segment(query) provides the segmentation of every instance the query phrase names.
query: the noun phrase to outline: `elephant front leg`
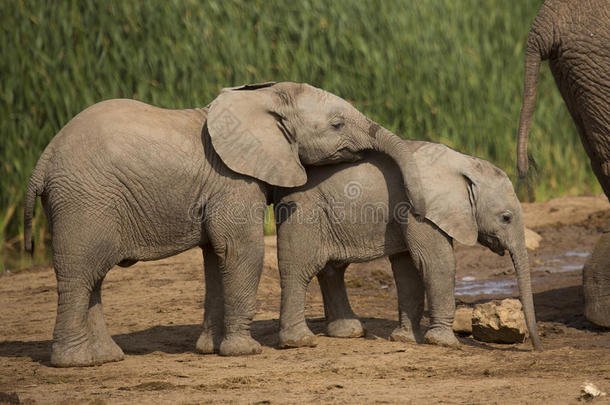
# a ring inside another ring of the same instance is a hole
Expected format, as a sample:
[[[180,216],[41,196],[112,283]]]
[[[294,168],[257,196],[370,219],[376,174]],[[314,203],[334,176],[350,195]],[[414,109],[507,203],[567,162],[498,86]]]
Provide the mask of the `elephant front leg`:
[[[256,294],[262,269],[264,250],[262,229],[260,225],[260,238],[247,238],[236,236],[227,240],[236,242],[224,247],[224,252],[219,257],[219,265],[222,283],[222,290],[224,294],[224,335],[218,350],[219,354],[225,356],[232,356],[258,354],[262,351],[260,344],[251,337],[250,330],[256,307]],[[244,230],[244,234],[248,236],[248,230]]]
[[[390,257],[393,272],[397,288],[398,307],[399,317],[399,326],[390,334],[390,339],[394,341],[421,343],[423,337],[420,326],[420,322],[424,311],[425,289],[422,278],[412,261],[410,256],[404,252]]]
[[[335,266],[328,264],[317,276],[324,302],[324,307],[327,324],[327,334],[332,337],[351,338],[364,336],[366,332],[361,322],[354,313],[348,299],[344,280],[344,276],[347,265],[341,265]]]
[[[201,353],[208,354],[218,352],[220,347],[221,342],[224,337],[224,303],[222,281],[219,266],[218,257],[210,246],[206,246],[202,249],[203,253],[205,282],[205,294],[204,313],[203,330],[196,344],[196,350]]]
[[[453,251],[450,252],[452,260],[448,260],[441,263],[437,263],[433,266],[424,266],[424,282],[426,286],[426,292],[428,300],[428,307],[430,315],[430,326],[423,337],[425,343],[451,347],[456,347],[460,345],[453,331],[453,321],[455,313],[455,300],[454,296],[455,276],[455,262],[453,259]]]
[[[430,316],[430,325],[423,338],[424,343],[453,347],[458,347],[459,343],[453,331],[453,320],[455,313],[454,289],[455,285],[455,259],[452,244],[452,240],[435,226],[427,222],[410,224],[410,229],[407,233],[407,240],[414,265],[419,269],[425,288]]]
[[[287,255],[279,248],[280,256],[279,264],[281,280],[281,298],[280,321],[279,348],[308,347],[314,347],[317,345],[316,338],[307,325],[305,318],[305,308],[307,287],[311,279],[317,272],[319,268],[305,261],[287,262],[281,258],[282,254]]]

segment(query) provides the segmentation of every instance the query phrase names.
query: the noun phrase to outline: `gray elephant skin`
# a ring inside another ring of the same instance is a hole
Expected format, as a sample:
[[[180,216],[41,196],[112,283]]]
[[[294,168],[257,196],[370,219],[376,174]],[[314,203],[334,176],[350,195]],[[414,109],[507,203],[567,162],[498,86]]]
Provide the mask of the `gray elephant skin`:
[[[57,279],[58,305],[50,363],[56,366],[86,366],[121,360],[124,354],[110,336],[103,318],[101,290],[104,277],[114,265],[128,266],[136,262],[164,258],[197,246],[202,247],[205,270],[206,292],[203,331],[196,344],[198,352],[237,355],[260,353],[262,347],[249,335],[263,258],[263,209],[274,186],[293,187],[303,185],[307,180],[304,166],[357,160],[365,149],[378,150],[396,158],[419,214],[426,212],[417,193],[421,188],[416,167],[400,138],[370,120],[338,96],[305,84],[284,82],[248,85],[224,89],[208,107],[180,110],[169,110],[126,99],[109,100],[93,105],[73,118],[50,142],[38,161],[28,184],[24,213],[26,250],[32,250],[31,225],[36,197],[40,195],[52,234],[53,264]]]
[[[575,124],[585,150],[590,159],[591,166],[606,195],[610,198],[610,0],[546,0],[532,24],[527,41],[524,89],[518,136],[518,170],[521,177],[525,177],[528,169],[527,140],[535,105],[539,69],[542,60],[548,60],[553,76]],[[610,223],[599,241],[583,270],[583,289],[585,301],[585,316],[594,323],[601,326],[610,327],[610,232]]]
[[[278,226],[278,256],[282,289],[280,324],[280,347],[314,346],[315,337],[305,323],[304,311],[307,285],[314,276],[318,277],[323,296],[329,336],[353,337],[363,335],[363,327],[349,305],[343,277],[347,264],[389,256],[397,288],[400,326],[390,335],[394,340],[424,342],[455,347],[458,343],[452,329],[455,306],[454,293],[455,275],[454,240],[467,245],[479,242],[501,256],[508,249],[514,265],[527,326],[535,349],[542,350],[536,326],[521,208],[510,181],[505,173],[487,161],[461,154],[441,144],[413,141],[404,141],[410,148],[420,171],[426,208],[425,220],[418,221],[412,216],[396,165],[384,155],[370,153],[361,162],[310,169],[308,182],[305,186],[287,191],[279,197],[275,209]],[[430,317],[430,326],[424,335],[419,327],[427,295]]]

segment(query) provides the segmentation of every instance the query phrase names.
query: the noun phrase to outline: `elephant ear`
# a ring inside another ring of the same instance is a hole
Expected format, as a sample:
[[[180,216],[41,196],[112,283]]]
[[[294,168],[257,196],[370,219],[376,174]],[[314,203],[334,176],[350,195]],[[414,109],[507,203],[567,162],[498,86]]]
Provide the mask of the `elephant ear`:
[[[218,97],[210,104],[207,122],[207,127],[213,147],[224,163],[233,171],[256,178],[274,186],[293,187],[303,185],[307,179],[306,172],[299,160],[297,144],[293,141],[292,136],[283,124],[280,109],[281,98],[276,95],[273,88],[274,82],[251,84],[223,89]]]
[[[452,238],[465,245],[474,245],[478,238],[478,228],[475,215],[476,185],[469,174],[472,158],[455,151],[442,144],[423,142],[415,142],[416,148],[413,154],[419,170],[426,207],[426,218],[435,224]]]

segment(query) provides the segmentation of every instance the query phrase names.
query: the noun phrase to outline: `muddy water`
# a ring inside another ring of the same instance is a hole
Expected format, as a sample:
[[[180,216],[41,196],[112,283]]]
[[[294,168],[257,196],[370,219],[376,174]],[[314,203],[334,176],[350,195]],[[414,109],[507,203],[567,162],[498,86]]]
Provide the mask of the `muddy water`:
[[[555,255],[538,259],[539,264],[532,267],[532,286],[535,291],[537,286],[547,282],[549,274],[566,273],[566,275],[579,275],[582,271],[583,266],[590,253],[586,251],[571,250],[559,255]],[[459,297],[492,296],[506,296],[519,293],[515,277],[498,279],[478,279],[473,276],[464,276],[456,280],[455,295]]]

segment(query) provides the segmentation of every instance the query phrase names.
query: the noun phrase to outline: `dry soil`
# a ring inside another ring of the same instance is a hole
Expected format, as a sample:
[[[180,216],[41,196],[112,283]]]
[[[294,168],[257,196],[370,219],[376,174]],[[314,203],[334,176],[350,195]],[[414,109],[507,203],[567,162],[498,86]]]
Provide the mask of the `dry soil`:
[[[387,339],[396,323],[396,294],[387,259],[349,266],[347,277],[352,305],[369,332],[365,338],[341,339],[326,337],[321,295],[315,281],[310,286],[306,313],[312,330],[320,336],[317,348],[281,350],[277,349],[279,300],[280,294],[274,238],[266,238],[266,259],[258,296],[258,308],[252,334],[263,346],[262,355],[232,358],[194,353],[195,342],[201,330],[204,285],[200,251],[196,249],[168,259],[111,270],[106,279],[103,292],[106,322],[114,338],[126,354],[124,361],[95,367],[62,369],[51,367],[49,362],[56,303],[56,281],[51,267],[38,267],[16,272],[5,272],[0,278],[0,401],[30,403],[247,403],[256,404],[313,403],[349,404],[374,403],[564,404],[580,402],[580,386],[587,381],[610,393],[610,333],[588,323],[583,317],[581,269],[610,213],[607,199],[600,197],[562,198],[544,203],[524,204],[525,224],[543,236],[539,249],[530,252],[538,323],[545,352],[533,353],[529,343],[506,345],[480,343],[467,336],[460,337],[461,349],[391,342]],[[510,258],[497,256],[484,248],[457,246],[457,304],[470,305],[486,299],[517,296]],[[604,403],[609,396],[592,401]]]

